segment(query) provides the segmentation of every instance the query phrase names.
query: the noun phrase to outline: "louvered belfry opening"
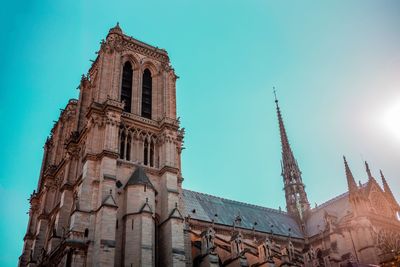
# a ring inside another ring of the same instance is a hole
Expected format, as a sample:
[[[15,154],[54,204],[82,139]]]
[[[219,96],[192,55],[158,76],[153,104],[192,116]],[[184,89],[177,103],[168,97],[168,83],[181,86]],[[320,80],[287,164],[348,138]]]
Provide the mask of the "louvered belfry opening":
[[[121,101],[125,103],[124,110],[124,111],[129,112],[131,112],[132,92],[133,71],[131,63],[128,61],[124,64],[122,77],[121,96]]]
[[[151,119],[152,105],[152,80],[151,73],[149,69],[145,69],[143,73],[142,86],[142,110],[141,115],[146,118]]]

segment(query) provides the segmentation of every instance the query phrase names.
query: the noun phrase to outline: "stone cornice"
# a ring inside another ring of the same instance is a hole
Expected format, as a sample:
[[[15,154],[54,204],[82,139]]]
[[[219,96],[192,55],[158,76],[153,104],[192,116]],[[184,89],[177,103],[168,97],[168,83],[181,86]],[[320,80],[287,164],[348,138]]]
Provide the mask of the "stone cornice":
[[[106,41],[102,41],[100,51],[109,52],[115,51],[120,52],[124,51],[129,50],[156,60],[163,63],[169,63],[169,58],[167,53],[165,50],[154,47],[138,40],[121,33],[113,32],[107,36]]]
[[[104,150],[101,152],[96,154],[94,153],[86,153],[82,160],[83,162],[88,160],[92,160],[96,161],[101,159],[104,157],[109,157],[114,159],[118,159],[119,158],[119,154],[116,152],[105,150]]]
[[[122,112],[122,118],[126,120],[129,123],[138,123],[140,127],[141,126],[148,128],[150,126],[148,125],[153,126],[155,130],[162,130],[167,129],[175,131],[179,131],[179,121],[175,119],[165,117],[158,121],[153,120],[142,117],[136,114],[126,112]]]
[[[159,126],[159,123],[156,121],[142,117],[133,113],[123,112],[122,114],[122,118],[126,120],[128,122],[133,123],[137,122],[140,126],[144,127],[148,127],[149,125],[154,127],[154,130],[158,130]]]
[[[108,99],[103,103],[103,109],[104,111],[109,110],[113,110],[118,112],[122,112],[124,104],[116,100],[110,98],[106,98]]]
[[[159,174],[160,176],[167,172],[168,172],[178,175],[179,173],[179,169],[175,167],[169,166],[164,166],[160,169]]]

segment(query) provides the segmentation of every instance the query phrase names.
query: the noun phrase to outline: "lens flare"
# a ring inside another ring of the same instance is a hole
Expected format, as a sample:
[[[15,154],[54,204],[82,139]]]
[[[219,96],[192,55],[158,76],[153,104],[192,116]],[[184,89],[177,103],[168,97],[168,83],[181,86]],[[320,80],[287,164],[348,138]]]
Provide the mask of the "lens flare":
[[[386,130],[395,138],[399,141],[400,141],[400,98],[399,100],[389,107],[385,112],[383,118],[383,124]]]

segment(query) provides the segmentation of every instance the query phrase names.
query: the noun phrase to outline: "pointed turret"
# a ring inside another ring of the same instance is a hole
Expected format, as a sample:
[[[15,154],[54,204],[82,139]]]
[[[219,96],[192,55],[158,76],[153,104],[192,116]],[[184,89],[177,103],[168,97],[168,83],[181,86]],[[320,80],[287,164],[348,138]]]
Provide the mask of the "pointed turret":
[[[370,170],[369,165],[367,161],[365,161],[365,163],[366,170],[368,177],[368,181],[371,182],[375,182],[376,184],[376,181],[374,177],[372,175]]]
[[[349,192],[354,192],[358,190],[358,188],[352,173],[350,169],[345,156],[343,156],[345,168],[346,178],[347,178],[348,188]]]
[[[310,207],[305,190],[305,187],[302,181],[301,172],[298,166],[298,164],[294,156],[291,148],[289,142],[284,124],[279,104],[274,90],[275,97],[275,101],[279,126],[281,140],[282,152],[282,162],[281,160],[282,168],[282,175],[284,182],[284,187],[287,207],[287,211],[291,214],[296,217],[301,221],[304,221],[306,214]]]
[[[121,34],[123,33],[122,30],[119,25],[119,22],[117,22],[116,26],[115,26],[109,30],[109,34],[114,33]]]
[[[145,171],[142,166],[138,166],[129,179],[125,186],[126,187],[130,185],[144,185],[154,190],[154,187],[150,180],[146,174]]]
[[[397,207],[399,207],[398,203],[395,198],[388,184],[382,171],[383,170],[380,170],[380,174],[382,179],[383,188],[385,193],[390,201]]]

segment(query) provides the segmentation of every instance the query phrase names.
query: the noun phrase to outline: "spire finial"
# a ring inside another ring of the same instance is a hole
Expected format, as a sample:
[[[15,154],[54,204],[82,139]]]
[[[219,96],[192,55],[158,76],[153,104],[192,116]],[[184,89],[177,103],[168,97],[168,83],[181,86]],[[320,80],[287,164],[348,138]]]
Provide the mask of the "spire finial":
[[[276,92],[276,89],[274,85],[273,87],[273,94],[274,92],[275,103],[278,103]]]
[[[348,185],[349,192],[352,192],[357,190],[358,188],[352,173],[350,169],[347,161],[345,156],[343,156],[344,163],[345,167],[345,171]]]

